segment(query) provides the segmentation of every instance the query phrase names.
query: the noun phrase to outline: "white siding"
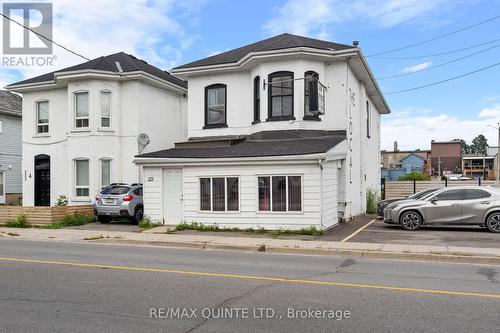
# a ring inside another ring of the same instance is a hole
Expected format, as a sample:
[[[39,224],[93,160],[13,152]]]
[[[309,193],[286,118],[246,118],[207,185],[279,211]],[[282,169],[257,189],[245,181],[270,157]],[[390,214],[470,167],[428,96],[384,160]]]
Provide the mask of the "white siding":
[[[21,126],[22,122],[20,117],[16,117],[7,115],[0,114],[0,122],[2,123],[2,127],[0,135],[0,171],[5,172],[5,193],[7,194],[22,193],[21,170]],[[8,167],[12,165],[12,169]]]
[[[162,190],[162,168],[156,167],[144,167],[144,184],[143,190],[144,212],[145,215],[150,217],[154,221],[158,221],[163,222],[163,209],[162,200],[164,200]]]
[[[334,161],[331,161],[323,163],[322,178],[322,219],[323,225],[327,228],[332,226],[338,223],[338,214],[337,210],[338,206],[338,190],[337,186],[338,170],[338,162]]]

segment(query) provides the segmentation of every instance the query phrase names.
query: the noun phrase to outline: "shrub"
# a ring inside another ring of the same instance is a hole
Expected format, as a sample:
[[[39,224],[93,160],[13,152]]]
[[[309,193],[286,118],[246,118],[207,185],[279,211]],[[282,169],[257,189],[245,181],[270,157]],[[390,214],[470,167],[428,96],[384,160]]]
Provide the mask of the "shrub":
[[[18,215],[15,220],[7,222],[6,226],[10,227],[19,228],[26,228],[30,227],[27,221],[27,217],[26,214],[22,213],[23,214]]]
[[[143,229],[150,229],[156,227],[160,225],[161,224],[157,222],[153,222],[149,216],[143,216],[143,217],[139,222],[139,227]]]
[[[70,226],[76,226],[83,225],[89,223],[91,223],[96,221],[96,217],[93,215],[84,215],[79,213],[75,213],[72,215],[67,215],[64,217],[59,221],[45,226],[45,228],[50,229],[58,229]]]
[[[68,199],[65,195],[61,195],[57,198],[56,202],[56,206],[67,206],[68,204]]]
[[[422,181],[431,180],[430,176],[424,174],[419,172],[414,171],[407,174],[399,177],[398,180],[401,181],[414,181],[412,180]]]
[[[372,214],[376,213],[377,209],[377,205],[379,201],[379,196],[378,191],[372,188],[368,188],[366,194],[366,213],[371,214]]]

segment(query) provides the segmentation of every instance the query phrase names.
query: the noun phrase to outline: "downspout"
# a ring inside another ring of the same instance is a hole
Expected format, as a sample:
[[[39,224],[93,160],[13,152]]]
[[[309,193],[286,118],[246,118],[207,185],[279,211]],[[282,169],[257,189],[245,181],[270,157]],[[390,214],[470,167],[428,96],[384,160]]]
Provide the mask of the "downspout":
[[[324,226],[323,221],[323,169],[322,158],[318,159],[318,164],[320,169],[319,172],[319,176],[320,202],[320,223],[321,229],[322,231]]]

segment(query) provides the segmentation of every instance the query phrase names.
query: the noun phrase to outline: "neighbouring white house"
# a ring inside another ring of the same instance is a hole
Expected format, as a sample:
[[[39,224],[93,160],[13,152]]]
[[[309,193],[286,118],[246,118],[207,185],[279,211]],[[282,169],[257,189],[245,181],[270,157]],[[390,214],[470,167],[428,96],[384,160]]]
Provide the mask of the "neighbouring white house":
[[[0,205],[7,204],[19,204],[22,196],[21,169],[21,127],[22,119],[21,106],[22,100],[20,96],[7,91],[0,91]]]
[[[99,58],[74,66],[12,84],[7,89],[23,94],[22,111],[22,182],[23,204],[27,206],[53,206],[60,195],[68,196],[70,205],[91,204],[96,194],[106,185],[117,182],[142,182],[141,169],[133,163],[134,155],[173,146],[173,142],[187,138],[187,124],[186,103],[187,83],[180,79],[131,55],[121,52]]]
[[[176,143],[175,147],[141,154],[136,157],[135,163],[144,168],[144,191],[145,215],[167,224],[177,224],[183,221],[217,225],[227,227],[276,229],[280,228],[295,229],[313,226],[325,230],[343,220],[365,212],[367,189],[380,189],[380,116],[391,112],[359,47],[287,34],[283,34],[175,68],[172,73],[189,81],[187,130],[188,140]]]

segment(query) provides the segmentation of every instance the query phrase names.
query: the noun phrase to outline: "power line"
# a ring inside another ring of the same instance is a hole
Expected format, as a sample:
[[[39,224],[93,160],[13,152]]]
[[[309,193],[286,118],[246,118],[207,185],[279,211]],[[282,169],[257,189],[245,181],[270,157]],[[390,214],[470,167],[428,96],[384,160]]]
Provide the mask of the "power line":
[[[500,15],[498,15],[482,21],[474,24],[454,31],[444,34],[422,41],[411,44],[401,47],[396,48],[365,56],[366,57],[372,57],[385,54],[391,53],[405,49],[413,47],[427,43],[433,41],[450,36],[451,35],[467,30],[500,18]]]
[[[383,94],[386,95],[390,95],[417,90],[436,85],[451,81],[457,79],[477,73],[494,67],[500,65],[500,62],[494,64],[466,73],[453,77],[443,80],[424,85],[411,88],[402,90],[385,93]]]
[[[20,23],[14,20],[2,13],[0,13],[1,16],[10,21],[15,23],[23,28],[28,30],[38,36],[50,42],[71,53],[88,61],[92,60],[84,56],[83,55],[71,50],[68,48],[58,43],[39,33],[35,31],[28,27],[27,27]]]
[[[425,68],[418,70],[412,72],[395,75],[385,77],[375,78],[378,80],[383,80],[397,78],[414,74],[444,66],[453,63],[469,58],[473,56],[490,50],[496,48],[500,46],[500,44],[498,44],[493,46],[474,53],[458,58],[454,59],[450,61]]]
[[[402,57],[381,57],[375,56],[372,58],[378,59],[399,60],[407,60],[411,59],[428,58],[430,57],[446,55],[463,51],[471,49],[485,45],[500,41],[500,38],[492,40],[489,41],[476,44],[463,48],[453,50],[444,52],[425,55],[414,56]]]

